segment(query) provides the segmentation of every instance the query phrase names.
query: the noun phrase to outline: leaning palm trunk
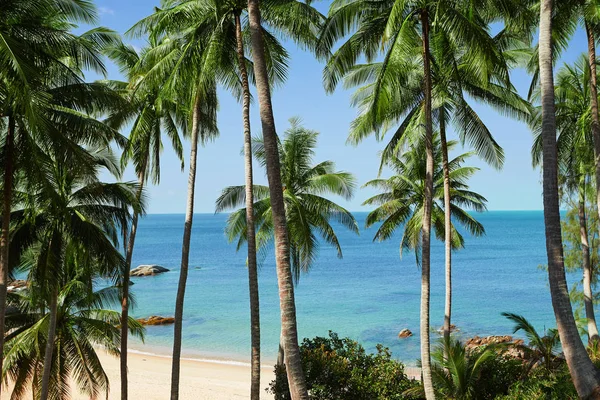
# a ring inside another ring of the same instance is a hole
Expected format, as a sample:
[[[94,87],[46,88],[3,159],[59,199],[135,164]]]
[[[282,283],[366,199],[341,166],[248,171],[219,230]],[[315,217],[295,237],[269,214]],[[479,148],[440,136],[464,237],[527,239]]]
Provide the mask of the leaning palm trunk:
[[[559,207],[557,150],[553,69],[552,40],[552,0],[541,0],[540,14],[539,41],[539,61],[542,113],[543,189],[544,215],[550,291],[559,334],[564,354],[574,384],[578,394],[582,398],[589,398],[600,399],[600,374],[591,361],[580,338],[572,311],[569,295],[564,266]]]
[[[421,17],[423,44],[424,82],[425,104],[425,136],[426,158],[425,196],[423,210],[422,237],[422,264],[420,322],[421,356],[423,382],[426,400],[436,399],[432,381],[430,347],[430,262],[431,219],[433,196],[433,174],[434,170],[433,147],[432,104],[432,88],[429,49],[429,20],[427,10],[422,10]]]
[[[592,275],[590,253],[588,238],[588,234],[587,219],[585,207],[585,184],[586,176],[582,167],[580,169],[581,175],[579,179],[578,220],[579,218],[583,271],[583,286],[585,311],[588,327],[589,344],[599,339],[597,325],[593,305],[593,297],[591,283],[592,279]]]
[[[440,117],[440,136],[442,156],[442,163],[443,173],[445,224],[445,312],[443,330],[444,343],[449,343],[451,328],[452,292],[452,236],[451,213],[450,182],[450,178],[448,160],[448,151],[445,128],[445,121],[443,116]]]
[[[121,336],[120,359],[121,400],[128,400],[128,370],[127,366],[128,362],[128,333],[129,299],[130,272],[132,261],[132,257],[135,241],[139,216],[138,212],[134,211],[131,228],[129,234],[127,247],[126,251],[125,268],[123,272],[122,286]],[[137,195],[138,202],[141,198],[144,182],[145,165],[139,177],[140,186]]]
[[[298,340],[293,278],[290,263],[290,249],[288,236],[282,184],[276,131],[272,107],[264,44],[261,28],[261,19],[258,0],[248,0],[248,10],[254,61],[254,69],[259,102],[260,115],[262,124],[267,173],[269,186],[275,241],[277,272],[281,313],[281,322],[284,338],[284,347],[289,388],[292,400],[308,400],[308,393],[302,366]]]
[[[51,376],[53,356],[55,345],[55,339],[57,319],[58,290],[56,288],[52,294],[49,313],[50,313],[50,317],[47,341],[45,350],[45,354],[43,364],[42,382],[40,400],[47,400],[49,393],[50,376]]]
[[[0,371],[3,366],[5,319],[7,292],[9,261],[9,241],[10,219],[11,203],[14,165],[13,165],[15,125],[14,117],[9,116],[7,132],[5,142],[5,159],[3,189],[2,216],[2,231],[0,239],[0,334],[0,364]],[[2,383],[0,379],[0,393],[1,395]]]
[[[245,176],[247,243],[247,258],[249,282],[250,310],[251,338],[251,383],[250,396],[251,400],[260,400],[260,317],[257,263],[254,213],[252,151],[252,141],[250,123],[250,91],[248,75],[246,68],[244,47],[240,15],[236,14],[235,18],[238,59],[243,89],[243,112],[244,134]]]
[[[193,217],[197,156],[197,151],[200,127],[200,95],[197,93],[194,103],[192,114],[191,148],[190,155],[190,166],[188,180],[188,189],[185,222],[184,229],[182,249],[182,259],[175,308],[174,336],[172,360],[171,395],[171,400],[178,400],[179,396],[180,367],[180,363],[182,340],[182,325],[184,301],[188,270]]]

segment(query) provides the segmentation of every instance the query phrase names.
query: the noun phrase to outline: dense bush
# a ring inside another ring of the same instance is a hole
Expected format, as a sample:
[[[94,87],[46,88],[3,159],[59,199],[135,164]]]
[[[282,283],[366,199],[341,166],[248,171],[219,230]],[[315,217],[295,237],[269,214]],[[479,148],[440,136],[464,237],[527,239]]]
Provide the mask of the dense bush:
[[[368,354],[361,345],[348,338],[340,339],[336,333],[330,332],[329,338],[319,337],[312,339],[305,339],[300,347],[303,367],[311,399],[318,400],[385,400],[408,399],[414,398],[403,394],[407,390],[420,385],[405,375],[403,364],[391,358],[390,350],[378,344],[376,354]],[[291,399],[288,388],[285,367],[275,367],[276,378],[270,385],[268,391],[274,395],[276,400],[287,400]]]
[[[566,363],[553,372],[549,372],[543,368],[536,368],[523,380],[517,382],[511,386],[507,395],[498,397],[497,400],[520,400],[524,399],[531,400],[546,400],[550,399],[563,400],[573,400],[578,399],[576,391],[571,379]]]
[[[484,399],[489,400],[494,399],[499,396],[507,394],[510,387],[524,377],[526,368],[522,361],[516,359],[508,355],[498,354],[497,356],[484,361],[480,371],[481,375],[477,383],[477,387],[478,399]]]

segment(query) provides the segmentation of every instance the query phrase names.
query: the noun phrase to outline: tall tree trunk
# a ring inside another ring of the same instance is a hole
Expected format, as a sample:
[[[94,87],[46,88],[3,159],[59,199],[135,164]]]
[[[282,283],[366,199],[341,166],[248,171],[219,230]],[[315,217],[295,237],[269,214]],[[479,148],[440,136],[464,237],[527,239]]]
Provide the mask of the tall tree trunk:
[[[121,400],[128,400],[128,334],[129,302],[130,271],[132,262],[132,258],[137,230],[139,216],[138,212],[134,212],[131,227],[129,234],[125,262],[125,270],[123,271],[122,288],[121,334],[120,361],[121,395]],[[145,177],[145,165],[138,179],[140,186],[137,195],[138,202],[141,198]]]
[[[278,354],[276,364],[277,366],[281,366],[284,365],[285,361],[284,340],[283,330],[280,330],[280,337],[278,349]]]
[[[0,238],[0,371],[3,367],[4,345],[5,317],[6,309],[7,289],[9,266],[9,242],[10,224],[11,204],[13,180],[14,160],[13,161],[14,151],[15,121],[14,116],[8,116],[8,127],[5,142],[5,155],[2,210],[2,232]],[[0,395],[2,388],[2,380],[0,380]]]
[[[594,33],[587,20],[585,22],[586,33],[588,44],[588,61],[590,69],[590,97],[591,119],[591,128],[593,139],[595,159],[596,198],[599,216],[600,218],[600,124],[598,100],[597,81],[596,54]]]
[[[254,61],[254,69],[259,102],[260,115],[262,124],[264,143],[275,237],[276,258],[281,314],[281,324],[285,341],[284,346],[289,387],[292,400],[308,400],[308,393],[303,371],[298,341],[295,301],[294,296],[294,284],[290,264],[290,252],[280,168],[276,129],[274,120],[266,62],[264,44],[261,28],[261,19],[259,7],[259,0],[248,0],[248,10]]]
[[[53,290],[50,306],[50,315],[49,328],[43,364],[42,385],[41,389],[40,400],[47,400],[49,393],[49,386],[52,369],[52,363],[55,344],[55,339],[57,320],[58,289]]]
[[[423,44],[424,84],[425,102],[425,128],[426,166],[425,191],[422,231],[422,264],[420,322],[421,358],[423,382],[426,400],[436,399],[432,381],[430,349],[430,263],[431,218],[433,198],[433,172],[434,168],[433,151],[432,96],[432,88],[429,47],[429,22],[428,13],[425,8],[421,13]]]
[[[591,361],[582,342],[577,329],[570,302],[564,266],[559,207],[557,150],[553,69],[552,38],[552,0],[541,0],[539,36],[539,62],[542,112],[543,168],[543,191],[544,215],[550,291],[562,348],[576,389],[580,397],[600,399],[600,374]]]
[[[250,90],[244,48],[240,14],[235,15],[238,61],[241,75],[243,90],[243,113],[244,135],[245,175],[247,240],[247,257],[249,284],[251,336],[251,385],[250,396],[251,400],[260,400],[260,313],[256,245],[254,213],[252,150],[252,142],[250,120]]]
[[[193,218],[197,155],[197,151],[200,127],[200,103],[201,99],[199,94],[197,94],[194,103],[192,114],[192,125],[191,140],[190,163],[188,181],[188,187],[185,222],[183,237],[181,266],[175,308],[174,339],[173,343],[172,366],[171,389],[171,400],[178,400],[179,396],[180,367],[180,363],[182,340],[182,324],[185,292],[188,272],[190,246]]]
[[[579,186],[578,213],[580,228],[580,233],[582,252],[583,278],[583,285],[585,312],[588,328],[589,343],[599,340],[598,330],[594,312],[592,288],[591,284],[592,280],[592,275],[587,223],[585,194],[586,184],[586,177],[583,165],[580,169]]]
[[[448,150],[445,125],[445,116],[440,116],[440,138],[441,142],[444,194],[445,226],[445,311],[443,329],[443,333],[444,343],[447,343],[450,338],[451,330],[452,290],[452,232],[451,209],[450,186],[450,177],[448,157]],[[443,113],[443,109],[439,112]]]

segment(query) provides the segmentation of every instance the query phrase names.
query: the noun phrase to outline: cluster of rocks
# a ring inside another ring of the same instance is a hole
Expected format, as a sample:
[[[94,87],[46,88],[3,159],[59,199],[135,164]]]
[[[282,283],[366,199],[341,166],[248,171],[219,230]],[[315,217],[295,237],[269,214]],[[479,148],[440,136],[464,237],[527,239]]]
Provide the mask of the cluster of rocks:
[[[515,346],[519,346],[524,344],[524,341],[521,339],[514,339],[512,336],[506,335],[502,336],[491,336],[483,337],[475,336],[472,338],[468,339],[465,345],[466,349],[470,349],[482,346],[494,344],[505,344]]]
[[[172,317],[151,316],[147,318],[136,319],[141,325],[149,326],[162,325],[173,324],[176,320]]]
[[[152,276],[169,271],[169,269],[163,267],[158,265],[140,265],[130,271],[130,276],[135,277]]]

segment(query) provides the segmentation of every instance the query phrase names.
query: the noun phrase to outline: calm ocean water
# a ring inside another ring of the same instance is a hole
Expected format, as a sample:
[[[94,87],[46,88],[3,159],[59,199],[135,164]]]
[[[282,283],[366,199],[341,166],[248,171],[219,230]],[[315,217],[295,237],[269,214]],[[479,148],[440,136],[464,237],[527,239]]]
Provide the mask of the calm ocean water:
[[[364,230],[365,213],[355,213],[361,230],[359,236],[338,228],[344,259],[338,259],[333,249],[322,245],[316,264],[310,273],[301,277],[296,293],[299,334],[300,338],[326,334],[331,330],[358,340],[370,351],[378,342],[390,348],[394,356],[412,365],[419,356],[419,324],[420,270],[416,267],[413,253],[399,257],[399,235],[393,240],[381,243],[372,241],[374,229]],[[524,315],[540,329],[555,326],[545,272],[537,267],[546,262],[542,211],[527,212],[487,212],[476,216],[485,226],[487,235],[479,238],[466,237],[466,248],[453,254],[454,305],[453,320],[463,335],[510,334],[511,324],[499,314],[506,310]],[[183,354],[189,357],[215,358],[245,361],[249,359],[249,307],[245,249],[237,253],[234,245],[227,242],[223,232],[227,215],[196,214],[194,223],[183,327]],[[170,272],[153,277],[133,278],[136,303],[133,314],[136,318],[154,315],[173,316],[181,253],[184,215],[149,215],[140,222],[132,265],[154,263],[170,268]],[[279,337],[279,304],[274,259],[272,255],[263,261],[259,274],[263,358],[267,361],[275,360]],[[432,274],[431,322],[433,327],[440,327],[443,321],[444,295],[444,265],[443,242],[435,241],[432,250]],[[134,350],[168,354],[172,343],[172,326],[148,327],[145,345],[134,341]],[[404,328],[412,329],[414,337],[398,340],[397,333]]]

